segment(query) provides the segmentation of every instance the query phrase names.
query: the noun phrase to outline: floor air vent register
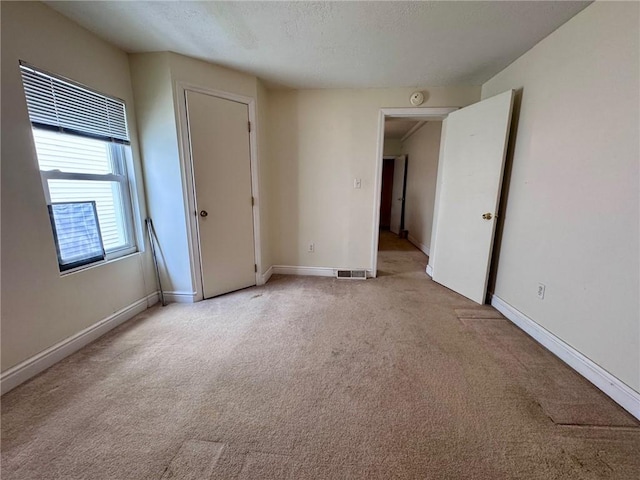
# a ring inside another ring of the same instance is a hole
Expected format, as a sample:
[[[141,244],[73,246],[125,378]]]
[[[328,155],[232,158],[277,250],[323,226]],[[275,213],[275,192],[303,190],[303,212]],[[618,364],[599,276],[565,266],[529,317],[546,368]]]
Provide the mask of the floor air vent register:
[[[336,270],[336,278],[341,279],[351,279],[366,280],[366,270]]]

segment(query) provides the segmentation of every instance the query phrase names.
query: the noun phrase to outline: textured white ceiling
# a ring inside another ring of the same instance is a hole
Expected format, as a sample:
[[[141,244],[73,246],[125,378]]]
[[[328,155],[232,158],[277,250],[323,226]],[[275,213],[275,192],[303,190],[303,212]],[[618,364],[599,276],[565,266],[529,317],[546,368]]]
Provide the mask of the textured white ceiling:
[[[351,2],[180,2],[94,1],[62,2],[49,1],[45,3],[103,38],[129,52],[173,51],[251,73],[267,81],[270,85],[297,88],[335,88],[479,85],[490,78],[590,3],[567,1],[485,1]]]

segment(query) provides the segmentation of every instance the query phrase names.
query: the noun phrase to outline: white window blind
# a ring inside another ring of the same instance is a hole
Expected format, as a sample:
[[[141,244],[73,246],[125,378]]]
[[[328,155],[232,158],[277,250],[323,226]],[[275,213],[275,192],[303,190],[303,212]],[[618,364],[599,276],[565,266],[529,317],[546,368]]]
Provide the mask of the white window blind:
[[[31,122],[34,127],[53,129],[63,132],[99,138],[113,142],[129,144],[129,139],[127,127],[124,103],[120,100],[106,96],[60,78],[37,70],[25,64],[21,64],[20,68]]]

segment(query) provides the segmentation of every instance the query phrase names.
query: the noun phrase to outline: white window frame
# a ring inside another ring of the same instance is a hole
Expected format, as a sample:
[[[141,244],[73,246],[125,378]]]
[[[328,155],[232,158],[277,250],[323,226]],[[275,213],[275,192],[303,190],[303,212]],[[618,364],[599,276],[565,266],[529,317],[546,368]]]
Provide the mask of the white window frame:
[[[139,220],[139,209],[135,173],[135,167],[133,163],[126,112],[126,103],[121,99],[100,92],[75,81],[39,68],[20,60],[21,70],[27,71],[31,77],[39,74],[51,78],[51,86],[54,100],[53,109],[41,104],[44,109],[40,109],[38,98],[44,99],[47,95],[47,81],[37,80],[29,83],[30,89],[27,96],[25,80],[23,76],[32,130],[56,131],[63,135],[84,137],[106,142],[110,157],[114,162],[111,173],[103,174],[94,174],[54,170],[42,170],[37,159],[47,206],[52,203],[48,180],[87,181],[112,182],[119,185],[120,198],[118,199],[121,212],[118,216],[118,229],[124,234],[125,244],[115,248],[105,248],[105,258],[67,270],[61,270],[59,274],[64,275],[95,266],[141,251],[144,243]],[[66,94],[75,88],[93,95],[93,100],[80,94],[76,102]],[[105,100],[106,118],[102,121],[98,109],[102,108],[96,101],[96,96]],[[91,110],[83,110],[82,101],[94,102],[86,104]],[[95,112],[93,117],[83,115],[88,112]],[[35,102],[35,108],[32,112],[30,101]],[[62,92],[62,96],[56,97],[56,92]],[[61,100],[62,104],[55,103],[56,98]],[[118,104],[122,109],[122,113],[118,113]],[[69,86],[71,90],[66,90],[65,84]],[[113,110],[115,116],[110,116]],[[36,138],[32,136],[35,145]]]
[[[65,172],[58,170],[40,170],[43,188],[47,205],[52,204],[47,180],[70,180],[91,181],[114,182],[120,184],[124,213],[123,217],[125,234],[127,241],[126,245],[115,249],[105,249],[105,261],[109,261],[134,253],[138,251],[137,242],[137,237],[133,220],[133,208],[131,186],[129,175],[128,157],[127,153],[128,145],[110,143],[105,141],[109,145],[111,155],[121,157],[119,160],[124,170],[123,174],[93,174],[70,172]],[[102,262],[93,262],[61,273],[67,273],[91,266]],[[32,127],[33,130],[39,127]],[[66,135],[72,134],[62,133]]]

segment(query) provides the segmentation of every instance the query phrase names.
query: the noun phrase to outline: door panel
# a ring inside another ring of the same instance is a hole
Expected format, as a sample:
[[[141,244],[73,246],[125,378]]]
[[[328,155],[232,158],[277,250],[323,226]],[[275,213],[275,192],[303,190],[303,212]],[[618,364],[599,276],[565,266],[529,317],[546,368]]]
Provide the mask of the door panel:
[[[188,90],[186,94],[189,136],[194,175],[196,208],[198,213],[198,228],[204,299],[256,284],[254,265],[255,261],[250,156],[250,142],[248,128],[248,107],[244,104]]]
[[[509,91],[449,114],[443,140],[444,144],[439,166],[440,184],[438,188],[437,214],[435,218],[435,243],[433,263],[433,280],[481,304],[485,301],[486,291],[500,194],[513,100],[513,91]],[[489,214],[492,218],[483,218],[483,214]]]
[[[405,156],[400,156],[395,159],[394,164],[393,177],[392,200],[390,222],[390,231],[398,235],[400,231],[404,190],[405,172]]]

